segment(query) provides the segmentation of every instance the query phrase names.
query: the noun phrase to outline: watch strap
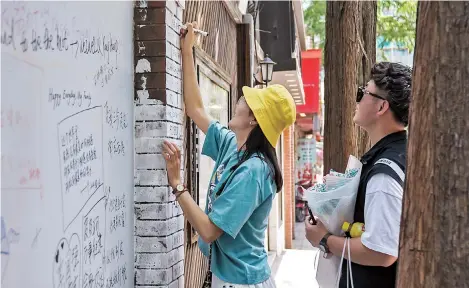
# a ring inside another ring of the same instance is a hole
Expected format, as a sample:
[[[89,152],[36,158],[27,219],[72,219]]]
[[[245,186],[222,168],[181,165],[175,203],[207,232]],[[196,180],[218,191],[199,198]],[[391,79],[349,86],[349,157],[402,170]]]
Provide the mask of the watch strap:
[[[174,192],[175,198],[176,200],[184,193],[189,191],[185,188],[183,191],[178,191]]]
[[[325,234],[321,240],[319,244],[324,247],[327,253],[331,252],[330,251],[328,246],[327,243],[328,238],[332,235],[332,234],[328,232],[328,233]]]

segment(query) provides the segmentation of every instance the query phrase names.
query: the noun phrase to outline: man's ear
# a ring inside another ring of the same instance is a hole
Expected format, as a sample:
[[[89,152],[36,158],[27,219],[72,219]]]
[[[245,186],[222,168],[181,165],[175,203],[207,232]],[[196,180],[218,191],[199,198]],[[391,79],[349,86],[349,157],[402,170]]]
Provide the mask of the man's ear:
[[[383,101],[380,106],[378,113],[381,114],[382,114],[388,110],[389,108],[389,102],[387,101]]]
[[[257,123],[256,119],[254,119],[249,122],[249,123],[251,126],[258,125],[258,121]]]

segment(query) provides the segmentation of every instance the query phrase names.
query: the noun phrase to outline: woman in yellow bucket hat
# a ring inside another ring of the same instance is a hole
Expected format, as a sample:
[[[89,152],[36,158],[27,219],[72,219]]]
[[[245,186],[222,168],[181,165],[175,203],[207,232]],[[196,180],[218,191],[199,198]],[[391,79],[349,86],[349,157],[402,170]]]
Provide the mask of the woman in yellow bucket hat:
[[[216,162],[207,194],[207,198],[205,211],[199,208],[182,182],[180,176],[180,151],[175,144],[165,141],[163,148],[163,153],[167,166],[168,181],[186,217],[199,234],[199,246],[204,255],[209,258],[209,269],[203,287],[242,287],[269,288],[275,286],[268,263],[264,243],[269,214],[275,194],[282,189],[283,179],[276,155],[275,148],[282,132],[296,121],[296,108],[292,97],[285,87],[278,85],[272,85],[263,89],[243,87],[244,96],[239,99],[235,109],[235,114],[229,123],[229,129],[212,120],[205,111],[197,81],[192,52],[195,35],[192,24],[187,24],[187,31],[181,40],[183,71],[184,100],[187,114],[206,135],[202,153]]]

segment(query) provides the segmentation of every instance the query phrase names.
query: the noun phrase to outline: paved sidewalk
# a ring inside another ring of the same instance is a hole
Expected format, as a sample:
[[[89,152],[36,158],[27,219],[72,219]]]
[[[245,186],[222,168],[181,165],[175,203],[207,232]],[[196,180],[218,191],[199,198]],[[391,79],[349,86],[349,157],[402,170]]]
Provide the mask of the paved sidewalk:
[[[315,250],[316,248],[312,246],[306,238],[305,235],[305,226],[304,222],[295,222],[295,230],[294,232],[295,238],[293,241],[292,247],[293,249],[306,250]]]
[[[319,287],[315,279],[316,275],[316,271],[314,266],[314,262],[319,252],[319,250],[313,247],[314,250],[285,250],[281,256],[277,258],[273,267],[273,271],[277,287],[278,288],[319,288]]]

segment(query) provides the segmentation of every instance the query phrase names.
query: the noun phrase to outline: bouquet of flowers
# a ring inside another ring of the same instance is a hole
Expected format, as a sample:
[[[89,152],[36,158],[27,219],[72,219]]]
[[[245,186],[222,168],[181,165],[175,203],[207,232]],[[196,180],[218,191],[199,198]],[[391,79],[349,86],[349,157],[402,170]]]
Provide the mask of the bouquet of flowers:
[[[333,170],[323,178],[325,182],[316,184],[306,191],[306,197],[310,208],[314,215],[323,223],[330,233],[340,236],[342,232],[341,230],[342,224],[346,221],[353,224],[353,216],[360,177],[361,173],[362,164],[355,156],[350,156],[345,173],[340,173]]]

